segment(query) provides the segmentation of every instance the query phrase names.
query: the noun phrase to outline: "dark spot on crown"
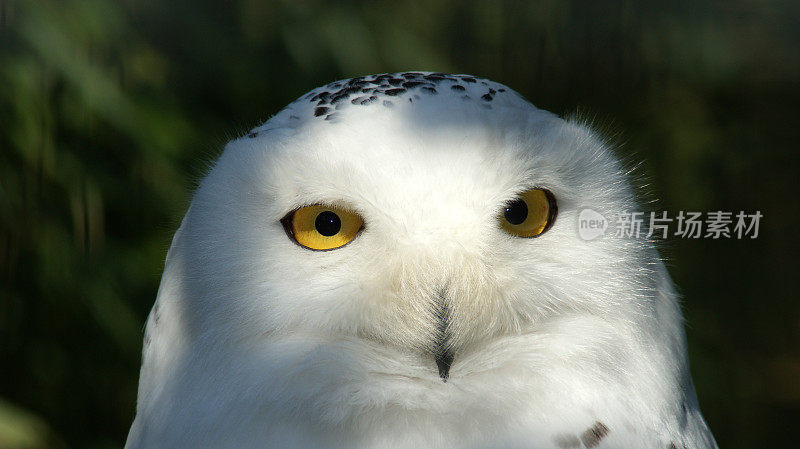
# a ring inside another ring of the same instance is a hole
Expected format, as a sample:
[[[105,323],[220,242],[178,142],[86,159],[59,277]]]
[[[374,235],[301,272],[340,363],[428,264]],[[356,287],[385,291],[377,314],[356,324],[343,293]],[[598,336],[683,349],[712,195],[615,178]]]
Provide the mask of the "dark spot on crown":
[[[498,88],[498,92],[506,92],[506,89],[504,88],[500,88],[499,90]]]
[[[436,94],[438,93],[435,88],[429,87],[423,87],[422,86],[421,91],[427,94]]]
[[[421,81],[407,81],[403,83],[402,82],[402,87],[406,88],[407,89],[413,88],[417,86],[424,85],[429,85],[431,84]]]
[[[477,82],[475,78],[468,76],[463,76],[462,75],[461,80],[468,83],[475,83]]]
[[[329,109],[328,107],[317,107],[314,112],[314,115],[317,117],[326,114]]]
[[[455,91],[463,91],[467,90],[462,86],[457,84],[451,86],[451,89]]]
[[[489,94],[488,93],[483,95],[482,94],[481,98],[486,101],[492,101],[493,99],[493,97]]]
[[[406,92],[406,89],[402,88],[395,88],[393,89],[389,89],[385,91],[385,94],[389,96],[396,96]]]
[[[667,447],[667,449],[677,449],[677,447],[674,442],[670,442],[670,443]]]
[[[258,136],[258,132],[252,132],[247,135],[247,136],[252,139],[252,138],[256,138]]]
[[[325,100],[327,100],[329,98],[330,94],[328,91],[324,91],[319,93],[310,99],[312,100],[310,101],[315,101],[320,99]]]
[[[371,103],[375,101],[377,97],[373,95],[372,96],[366,97],[365,96],[359,97],[353,100],[351,100],[351,103],[361,105],[366,105]]]
[[[450,75],[441,72],[437,72],[429,75],[431,77],[437,77],[441,79],[439,80],[445,80],[456,81],[456,79]]]
[[[335,104],[344,99],[348,98],[349,96],[349,94],[341,93],[332,97],[330,101],[331,104]]]
[[[334,113],[327,115],[325,118],[326,121],[329,121],[335,119],[339,116],[339,113]]]
[[[609,433],[609,429],[602,422],[596,421],[592,427],[581,433],[580,438],[586,448],[591,448],[597,446],[604,437]]]
[[[297,116],[292,114],[289,118],[292,120],[299,120],[299,117]]]
[[[393,86],[398,86],[404,82],[404,79],[400,78],[393,78],[388,80],[388,83]]]
[[[353,86],[342,90],[341,93],[342,94],[346,94],[348,95],[354,93],[360,92],[361,88],[360,86]]]

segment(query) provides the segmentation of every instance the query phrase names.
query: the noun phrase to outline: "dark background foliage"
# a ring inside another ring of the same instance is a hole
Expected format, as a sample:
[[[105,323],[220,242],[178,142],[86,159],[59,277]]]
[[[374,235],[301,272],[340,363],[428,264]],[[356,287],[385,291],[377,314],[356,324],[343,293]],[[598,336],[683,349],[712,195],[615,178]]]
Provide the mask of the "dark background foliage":
[[[347,1],[70,0],[0,1],[0,448],[109,448],[122,446],[134,412],[143,323],[155,297],[166,249],[189,200],[194,185],[228,139],[241,134],[311,88],[336,79],[371,73],[415,69],[475,74],[508,84],[543,109],[587,119],[619,146],[621,155],[639,162],[656,210],[759,211],[764,215],[757,240],[668,239],[663,246],[670,270],[683,295],[691,360],[701,406],[722,448],[793,447],[800,418],[800,304],[796,295],[798,242],[797,143],[800,139],[800,3],[793,1],[513,1],[453,3],[441,0]]]

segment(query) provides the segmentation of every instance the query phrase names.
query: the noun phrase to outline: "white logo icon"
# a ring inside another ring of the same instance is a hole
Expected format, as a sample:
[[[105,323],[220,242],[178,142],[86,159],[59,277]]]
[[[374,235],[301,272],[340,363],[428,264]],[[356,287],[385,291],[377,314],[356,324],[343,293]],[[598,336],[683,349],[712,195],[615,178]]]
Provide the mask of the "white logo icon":
[[[580,211],[578,218],[578,235],[584,240],[588,241],[593,240],[604,235],[608,227],[608,222],[603,215],[591,209],[587,208]]]

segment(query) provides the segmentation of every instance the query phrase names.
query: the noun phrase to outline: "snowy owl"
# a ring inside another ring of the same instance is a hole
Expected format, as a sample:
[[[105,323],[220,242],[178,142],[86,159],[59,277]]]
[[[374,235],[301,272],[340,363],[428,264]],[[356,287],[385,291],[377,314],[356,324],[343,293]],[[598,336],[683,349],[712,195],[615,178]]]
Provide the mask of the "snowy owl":
[[[367,76],[334,82],[304,95],[262,125],[230,143],[199,186],[169,250],[157,299],[146,324],[136,415],[126,449],[167,448],[506,448],[510,449],[629,448],[696,449],[717,447],[700,412],[689,370],[682,318],[674,287],[652,241],[611,235],[589,241],[579,238],[577,216],[585,206],[606,216],[638,209],[634,191],[625,168],[586,126],[538,109],[507,86],[473,76],[423,72],[410,72]]]

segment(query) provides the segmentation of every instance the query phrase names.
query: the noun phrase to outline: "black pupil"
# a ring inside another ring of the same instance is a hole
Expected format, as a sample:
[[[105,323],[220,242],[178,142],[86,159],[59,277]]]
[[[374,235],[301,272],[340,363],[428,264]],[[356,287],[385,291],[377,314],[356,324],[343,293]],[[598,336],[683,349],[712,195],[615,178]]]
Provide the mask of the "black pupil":
[[[339,216],[333,212],[329,211],[323,211],[316,217],[315,224],[316,229],[322,236],[332,236],[337,234],[341,228],[341,221]]]
[[[505,209],[504,214],[505,219],[512,225],[518,225],[524,222],[528,215],[528,209],[526,204],[523,200],[519,199],[508,204]]]

